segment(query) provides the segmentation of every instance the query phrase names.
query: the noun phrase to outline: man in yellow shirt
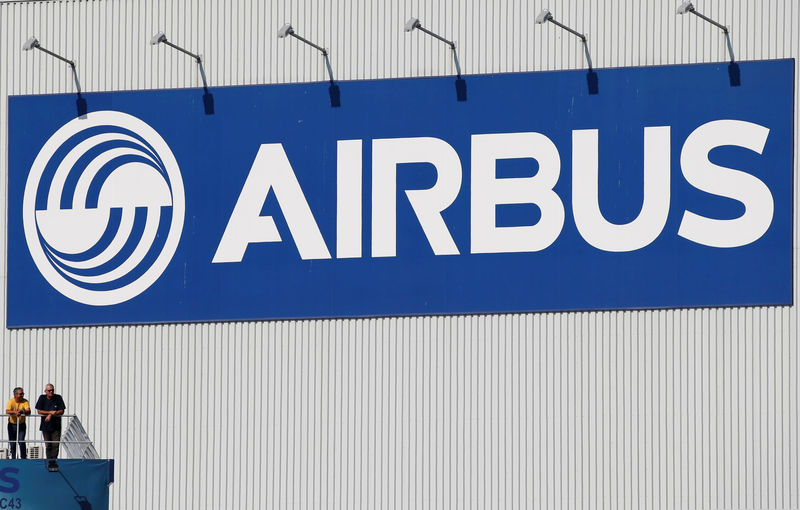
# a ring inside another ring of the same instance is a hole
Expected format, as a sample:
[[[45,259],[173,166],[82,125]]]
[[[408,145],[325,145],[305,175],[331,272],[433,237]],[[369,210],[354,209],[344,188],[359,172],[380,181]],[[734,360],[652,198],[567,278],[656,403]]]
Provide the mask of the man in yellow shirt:
[[[29,415],[31,411],[29,403],[24,397],[24,390],[20,387],[16,387],[13,391],[14,396],[9,400],[6,406],[6,414],[10,415],[8,425],[8,434],[12,459],[16,459],[16,446],[19,444],[21,459],[27,459],[27,454],[24,439],[25,439],[26,431],[25,415]]]

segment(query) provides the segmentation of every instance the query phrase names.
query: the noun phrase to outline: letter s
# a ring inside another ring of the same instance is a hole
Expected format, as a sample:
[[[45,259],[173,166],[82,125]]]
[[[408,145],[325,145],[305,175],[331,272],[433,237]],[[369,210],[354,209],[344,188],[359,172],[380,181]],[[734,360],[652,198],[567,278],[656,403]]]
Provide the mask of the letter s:
[[[718,166],[708,161],[708,154],[712,149],[722,146],[739,146],[761,154],[770,130],[758,124],[735,120],[717,120],[702,125],[691,133],[684,144],[681,154],[681,167],[685,178],[693,186],[708,193],[740,201],[745,207],[745,213],[738,218],[725,220],[707,218],[688,211],[684,213],[678,233],[682,237],[703,245],[722,248],[731,248],[747,245],[759,239],[768,229],[773,219],[774,205],[772,194],[764,182],[750,174],[737,170]]]
[[[14,493],[18,491],[20,486],[19,480],[10,475],[12,474],[18,474],[19,469],[11,467],[0,469],[0,492],[7,493]]]

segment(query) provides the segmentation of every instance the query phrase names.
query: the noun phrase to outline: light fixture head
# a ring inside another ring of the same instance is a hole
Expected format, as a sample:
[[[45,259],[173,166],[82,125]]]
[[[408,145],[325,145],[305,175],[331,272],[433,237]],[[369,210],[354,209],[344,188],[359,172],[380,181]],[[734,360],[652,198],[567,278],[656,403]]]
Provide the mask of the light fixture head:
[[[150,44],[152,45],[156,45],[162,42],[166,42],[168,40],[167,39],[163,31],[159,31],[151,37]]]
[[[417,28],[421,25],[418,18],[414,17],[411,17],[406,23],[404,27],[405,32],[410,32]]]
[[[23,44],[23,51],[27,51],[31,50],[36,47],[39,46],[39,42],[36,38],[32,36]]]
[[[553,17],[549,9],[545,8],[538,14],[535,20],[536,25],[537,24],[543,24],[548,21],[553,19]]]
[[[694,7],[691,1],[685,1],[676,9],[676,14],[682,15],[688,12],[694,11]]]
[[[280,38],[284,38],[289,35],[294,33],[294,29],[291,25],[287,23],[279,29],[278,36]]]

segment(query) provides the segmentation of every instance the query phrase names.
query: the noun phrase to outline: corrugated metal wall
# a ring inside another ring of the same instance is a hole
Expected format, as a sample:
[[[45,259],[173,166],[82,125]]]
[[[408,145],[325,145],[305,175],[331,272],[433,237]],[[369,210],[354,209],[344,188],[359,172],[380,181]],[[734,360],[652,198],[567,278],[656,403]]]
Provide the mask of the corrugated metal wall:
[[[112,489],[113,508],[371,508],[375,507],[498,508],[799,508],[800,438],[797,307],[654,311],[52,329],[3,331],[0,352],[0,393],[20,383],[34,399],[46,382],[53,382],[73,412],[79,413],[102,455],[117,459],[117,481]],[[427,26],[456,40],[465,74],[584,67],[579,41],[553,26],[532,23],[544,1],[291,0],[69,0],[0,3],[0,141],[3,197],[6,193],[7,95],[74,91],[68,67],[37,52],[22,53],[21,44],[35,34],[46,47],[75,58],[85,91],[198,86],[201,80],[192,60],[168,48],[148,46],[149,35],[162,28],[171,40],[203,54],[210,86],[324,80],[324,63],[315,51],[275,37],[279,26],[290,21],[300,34],[328,46],[337,80],[453,74],[449,50],[431,38],[402,32],[402,24],[413,13]],[[673,15],[678,0],[552,0],[547,2],[557,19],[588,33],[593,64],[600,67],[719,61],[727,58],[721,31],[695,18]],[[800,7],[794,0],[696,0],[698,10],[730,26],[737,59],[800,57]]]

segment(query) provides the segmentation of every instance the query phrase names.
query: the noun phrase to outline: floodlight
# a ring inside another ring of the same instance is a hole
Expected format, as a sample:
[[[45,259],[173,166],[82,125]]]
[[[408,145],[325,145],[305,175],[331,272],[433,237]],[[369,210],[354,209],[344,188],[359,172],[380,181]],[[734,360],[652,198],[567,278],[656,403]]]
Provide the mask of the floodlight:
[[[167,40],[166,36],[165,36],[164,32],[160,31],[159,31],[151,37],[150,42],[151,45],[156,45],[162,42],[166,42]]]
[[[288,35],[290,35],[294,33],[293,27],[289,24],[287,23],[279,29],[278,36],[280,38],[284,38]]]
[[[28,51],[34,49],[34,48],[39,46],[39,42],[35,37],[31,37],[24,43],[23,47],[23,51]]]
[[[202,63],[202,59],[200,55],[191,52],[169,41],[163,31],[159,31],[151,37],[150,42],[151,45],[158,45],[160,42],[194,58],[197,63],[200,64]]]
[[[536,25],[537,24],[543,24],[548,21],[553,19],[553,17],[549,9],[545,8],[538,14],[535,20]]]
[[[688,12],[694,11],[694,7],[691,1],[685,1],[677,8],[676,13],[680,15],[684,14]]]
[[[411,17],[406,23],[404,27],[405,32],[410,32],[414,30],[416,28],[421,27],[421,25],[418,18],[414,17]]]

